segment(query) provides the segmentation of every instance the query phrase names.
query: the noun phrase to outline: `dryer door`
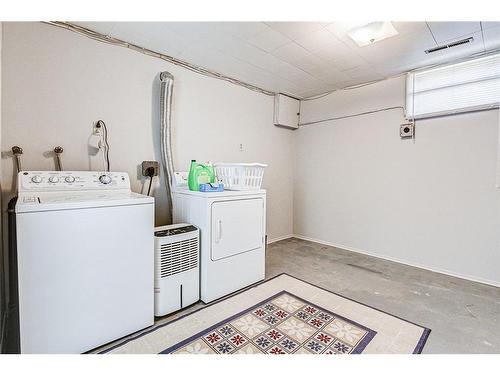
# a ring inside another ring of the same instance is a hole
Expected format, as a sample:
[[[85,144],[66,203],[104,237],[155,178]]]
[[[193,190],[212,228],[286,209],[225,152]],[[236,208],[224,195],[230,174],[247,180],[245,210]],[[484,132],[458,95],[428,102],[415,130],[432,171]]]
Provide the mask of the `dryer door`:
[[[211,212],[211,232],[212,236],[211,243],[211,259],[215,261],[245,252],[254,250],[262,247],[264,239],[264,202],[262,198],[256,198],[252,199],[213,202]]]

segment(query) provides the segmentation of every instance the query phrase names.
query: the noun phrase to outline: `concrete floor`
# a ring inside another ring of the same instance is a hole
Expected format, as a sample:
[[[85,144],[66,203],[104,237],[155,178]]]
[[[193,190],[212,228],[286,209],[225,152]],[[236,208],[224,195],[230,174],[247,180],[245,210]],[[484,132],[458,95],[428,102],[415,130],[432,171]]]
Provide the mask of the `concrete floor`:
[[[417,268],[295,238],[291,238],[268,245],[266,259],[266,279],[282,273],[286,273],[368,305],[429,328],[432,331],[422,353],[500,353],[500,288],[485,285]],[[155,325],[163,324],[205,306],[200,302],[177,313],[156,320]],[[92,351],[98,352],[122,342],[134,334]]]
[[[500,288],[469,281],[344,250],[307,241],[292,238],[274,243],[268,246],[266,262],[266,279],[284,272],[319,286],[429,328],[433,330],[422,353],[500,353]]]

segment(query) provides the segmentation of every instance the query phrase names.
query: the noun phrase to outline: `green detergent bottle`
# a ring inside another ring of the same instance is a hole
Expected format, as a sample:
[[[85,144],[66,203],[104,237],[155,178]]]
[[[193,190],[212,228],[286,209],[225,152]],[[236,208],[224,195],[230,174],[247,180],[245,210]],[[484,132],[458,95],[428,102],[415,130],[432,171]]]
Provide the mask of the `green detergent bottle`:
[[[200,184],[211,183],[215,183],[216,179],[215,178],[215,174],[214,169],[212,165],[208,164],[197,163],[196,160],[191,160],[191,164],[188,177],[188,184],[189,190],[194,191],[199,191]]]

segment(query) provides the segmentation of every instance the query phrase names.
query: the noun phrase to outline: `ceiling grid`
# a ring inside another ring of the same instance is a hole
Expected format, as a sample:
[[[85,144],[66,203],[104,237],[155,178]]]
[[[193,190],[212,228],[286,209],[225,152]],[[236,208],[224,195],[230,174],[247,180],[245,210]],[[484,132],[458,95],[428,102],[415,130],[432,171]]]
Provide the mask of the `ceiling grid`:
[[[489,50],[500,48],[500,22],[391,22],[399,34],[360,48],[347,34],[350,30],[361,25],[351,22],[155,22],[76,22],[75,24],[111,37],[116,38],[233,78],[272,92],[281,92],[300,98],[312,96],[351,86],[384,79],[424,66],[445,63]],[[472,36],[473,42],[428,55],[425,51],[439,44],[448,43]]]

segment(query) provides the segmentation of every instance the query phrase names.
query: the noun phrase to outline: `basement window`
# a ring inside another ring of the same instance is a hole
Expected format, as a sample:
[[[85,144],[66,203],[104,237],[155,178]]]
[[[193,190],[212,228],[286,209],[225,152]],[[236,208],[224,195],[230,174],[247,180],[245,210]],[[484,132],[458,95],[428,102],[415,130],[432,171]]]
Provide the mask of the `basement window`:
[[[408,73],[406,85],[406,114],[409,119],[417,119],[494,108],[498,108],[500,100],[500,53],[477,58],[454,64]]]

